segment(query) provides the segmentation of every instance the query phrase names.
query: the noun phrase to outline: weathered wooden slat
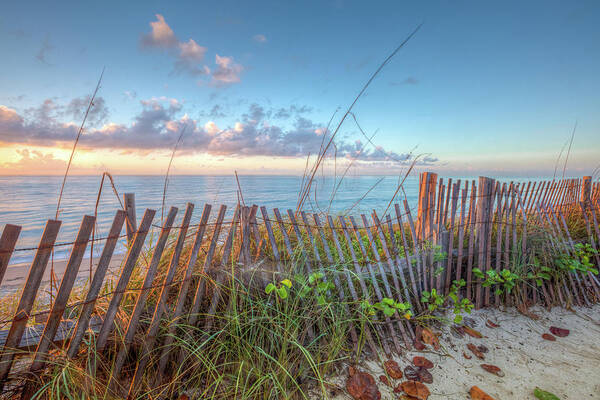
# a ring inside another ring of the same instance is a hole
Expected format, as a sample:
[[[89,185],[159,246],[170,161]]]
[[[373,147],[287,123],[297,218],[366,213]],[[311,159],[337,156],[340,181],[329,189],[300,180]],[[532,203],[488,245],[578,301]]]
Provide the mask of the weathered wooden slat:
[[[406,301],[410,304],[412,309],[416,309],[415,305],[418,301],[417,296],[414,292],[415,288],[409,288],[406,277],[405,270],[410,270],[410,262],[407,262],[405,269],[402,264],[406,261],[400,259],[399,252],[399,245],[396,240],[395,233],[391,216],[386,214],[385,224],[382,225],[382,230],[385,237],[385,227],[387,226],[389,238],[389,247],[390,257],[393,263],[396,267],[404,290]],[[399,226],[399,230],[402,231],[402,226]]]
[[[178,210],[176,207],[171,207],[160,233],[158,240],[154,247],[153,255],[147,270],[140,292],[138,296],[126,330],[122,345],[120,347],[114,362],[111,375],[108,384],[109,390],[114,390],[119,383],[120,373],[134,339],[140,320],[142,313],[146,307],[146,302],[154,281],[155,276],[160,262],[174,221]]]
[[[458,243],[455,280],[459,281],[463,278],[462,271],[463,260],[464,244],[464,239],[468,218],[468,214],[465,220],[466,203],[469,186],[469,181],[465,181],[465,187],[461,191],[461,197],[460,218],[458,230]]]
[[[428,289],[425,285],[426,280],[425,267],[421,262],[420,252],[418,246],[418,237],[416,233],[415,227],[410,210],[410,208],[407,200],[406,199],[402,202],[404,207],[411,234],[413,250],[413,256],[416,261],[416,270],[418,273],[418,277],[417,282],[421,283],[419,286],[419,291],[426,290]]]
[[[468,223],[469,229],[468,251],[467,266],[466,294],[466,297],[471,300],[473,300],[472,291],[472,275],[473,261],[474,239],[476,215],[476,211],[475,209],[477,200],[476,197],[477,189],[474,179],[471,186],[471,192]]]
[[[70,254],[64,274],[58,291],[50,312],[32,362],[29,369],[32,374],[40,371],[44,367],[50,346],[53,342],[66,308],[68,299],[74,283],[95,222],[95,216],[84,216]],[[25,385],[21,394],[21,399],[28,400],[35,394],[35,387],[33,381],[28,381]]]
[[[0,285],[2,284],[3,278],[10,261],[10,259],[14,250],[21,230],[21,226],[14,225],[10,224],[6,224],[0,238]]]
[[[133,239],[137,230],[136,210],[135,205],[135,193],[123,193],[123,205],[126,215],[126,225],[127,239],[130,243]]]
[[[346,266],[346,262],[342,248],[339,241],[332,217],[328,215],[327,218],[337,253],[345,275],[351,296],[355,303],[355,306],[360,307],[360,300],[357,293],[351,276]],[[364,334],[373,354],[376,355],[378,351],[368,326],[365,326]],[[336,274],[334,277],[334,283],[338,286],[339,284],[338,290],[340,299],[343,303],[345,300],[345,296],[342,287]],[[356,341],[358,342],[358,336],[353,325],[351,327],[351,335],[352,335],[357,337]],[[328,242],[323,242],[323,247],[329,247]],[[350,313],[348,305],[345,306],[347,312]],[[316,253],[318,253],[318,248],[315,248]],[[333,266],[332,260],[330,262]]]
[[[444,282],[444,293],[448,295],[451,285],[452,275],[452,269],[454,233],[454,228],[456,212],[458,200],[458,193],[460,186],[460,178],[452,187],[452,193],[448,192],[448,198],[452,197],[451,208],[450,223],[448,227],[449,233],[448,247],[445,249],[447,256],[447,261],[444,272],[445,279]]]
[[[140,382],[147,364],[150,360],[150,356],[156,342],[162,316],[165,309],[168,295],[179,264],[180,257],[185,243],[187,233],[193,212],[195,206],[191,203],[187,203],[185,212],[179,229],[179,233],[177,239],[165,277],[163,281],[160,295],[154,310],[153,316],[148,329],[145,339],[142,343],[142,349],[139,360],[136,367],[135,373],[130,385],[128,396],[133,396]]]
[[[410,304],[412,304],[408,290],[402,270],[398,264],[396,264],[388,247],[386,237],[380,220],[375,210],[372,210],[372,219],[373,221],[380,240],[382,249],[389,265],[393,283],[396,290],[396,293],[401,302],[407,301]],[[410,336],[414,338],[414,332],[412,332],[410,324],[408,324],[407,329]],[[398,276],[397,271],[399,272],[400,282],[398,282]],[[402,297],[402,288],[405,293]],[[400,283],[403,285],[400,289]],[[391,234],[393,235],[393,230]]]
[[[294,251],[285,226],[284,222],[278,209],[274,207],[273,211],[281,233],[284,241],[285,248],[288,254],[290,260],[292,260],[294,256]]]
[[[208,273],[211,267],[216,247],[219,240],[220,231],[224,218],[227,206],[221,204],[216,222],[208,252],[207,252],[203,266],[200,272],[199,281],[192,305],[188,317],[187,325],[191,327],[197,326],[200,315],[200,310],[205,296],[207,282],[210,277]],[[246,221],[247,225],[246,234],[250,236],[250,228],[249,223],[252,217],[250,207],[245,207],[246,215]],[[182,348],[179,353],[177,365],[181,365],[184,361],[186,353],[184,348]]]
[[[142,249],[146,237],[149,230],[156,211],[151,209],[146,209],[138,230],[137,230],[132,243],[128,250],[124,264],[112,298],[106,311],[103,325],[97,337],[96,344],[97,350],[102,351],[107,342],[108,337],[113,328],[113,323],[119,308],[120,303],[124,295],[132,273]]]
[[[404,253],[406,262],[406,267],[408,271],[411,282],[413,293],[415,299],[413,303],[416,307],[417,311],[422,311],[422,306],[420,301],[420,297],[421,293],[419,290],[420,285],[417,285],[417,281],[415,279],[415,275],[413,269],[413,265],[412,260],[415,260],[415,266],[418,260],[418,256],[415,254],[411,261],[411,259],[409,256],[409,246],[406,237],[402,215],[399,205],[395,204],[394,206],[396,215],[396,217],[401,235],[402,245],[404,249]],[[390,227],[390,234],[393,238],[393,233]]]
[[[195,326],[199,316],[199,312],[203,301],[206,288],[206,281],[208,277],[206,273],[210,268],[215,251],[219,238],[220,228],[224,218],[227,206],[221,205],[217,218],[209,249],[206,255],[204,264],[200,273],[200,279],[188,319],[188,326]],[[248,217],[250,217],[250,211],[248,208]],[[249,228],[247,232],[249,236]]]
[[[333,278],[334,284],[338,292],[338,296],[341,302],[346,304],[345,294],[337,272],[337,269],[333,274]],[[351,339],[354,345],[357,346],[359,339],[354,325],[351,325],[350,328]],[[335,239],[333,240],[337,240],[337,236],[335,231],[335,227],[332,220],[331,216],[327,215],[327,218],[332,235]],[[357,298],[353,285],[351,291],[356,302]],[[345,304],[344,307],[347,313],[350,314],[349,306]],[[339,254],[341,255],[340,261],[344,264],[343,254]],[[329,247],[328,243],[324,241],[323,246]],[[335,264],[331,263],[330,268],[334,268]],[[347,271],[343,265],[343,267],[347,274]],[[351,278],[350,281],[351,284]]]
[[[260,208],[269,240],[270,242],[274,260],[275,260],[278,271],[282,272],[283,269],[281,264],[281,260],[276,240],[273,232],[268,213],[266,207],[262,206]]]
[[[126,217],[125,211],[119,209],[115,215],[109,234],[106,240],[91,283],[79,316],[78,320],[67,350],[68,357],[73,358],[78,352],[83,337],[89,326],[90,320],[108,268]]]
[[[504,212],[506,208],[506,202],[503,202],[505,194],[507,188],[506,183],[502,183],[501,189],[497,193],[496,220],[496,242],[495,265],[495,271],[499,274],[502,268],[502,235],[504,226],[503,219]],[[494,297],[494,302],[496,306],[500,306],[500,295],[495,290]]]
[[[82,260],[96,219],[94,216],[84,216],[70,254],[65,271],[60,286],[48,317],[46,325],[35,354],[34,359],[30,367],[30,371],[36,372],[44,367],[48,351],[56,333],[60,322],[62,318]],[[28,395],[23,398],[29,398]]]
[[[183,310],[190,287],[195,265],[197,261],[199,252],[203,242],[203,239],[212,207],[210,204],[205,204],[201,216],[186,266],[183,280],[178,292],[175,308],[169,323],[159,362],[158,375],[163,376],[166,367],[169,359],[171,345],[173,342],[175,332],[183,312]]]
[[[372,303],[371,296],[364,279],[362,270],[357,258],[351,236],[343,216],[339,216],[338,220],[342,229],[343,234],[353,262],[354,269],[359,281],[364,299],[368,300],[371,305]],[[391,354],[391,350],[385,339],[389,336],[383,334],[383,329],[380,325],[376,325],[375,330],[379,333],[380,342],[386,354]],[[386,324],[387,325],[393,338],[396,334],[389,318],[385,318]],[[312,214],[318,227],[320,225],[317,214]],[[376,296],[379,298],[381,293],[378,286],[374,286],[376,293],[380,293]],[[362,254],[364,254],[364,248],[360,239],[358,239]],[[372,270],[368,264],[367,267],[372,278],[374,276]]]
[[[396,297],[390,285],[379,254],[379,251],[376,245],[371,231],[369,227],[369,223],[365,215],[361,213],[361,218],[363,223],[363,227],[372,250],[375,261],[379,271],[379,275],[383,283],[387,297],[393,299],[397,298]],[[409,335],[400,315],[396,312],[394,315],[396,318],[398,326],[406,347],[410,349],[411,342]],[[401,298],[399,291],[397,289],[397,296]]]
[[[18,347],[30,316],[31,311],[45,270],[61,225],[61,221],[53,220],[47,221],[39,244],[20,298],[19,303],[0,356],[0,393],[2,390],[6,379],[10,371]]]
[[[226,276],[225,270],[226,271],[230,268],[229,263],[229,256],[235,233],[239,218],[239,205],[237,205],[231,222],[223,248],[223,253],[220,266],[222,270],[216,271],[217,275],[217,279],[207,314],[204,329],[205,332],[209,332],[211,329],[214,322],[214,316],[219,303],[221,288]]]
[[[311,274],[313,269],[312,264],[301,233],[300,231],[293,212],[291,209],[288,209],[287,212],[289,219],[293,229],[292,229],[296,237],[297,242],[299,247],[300,247],[308,274]]]

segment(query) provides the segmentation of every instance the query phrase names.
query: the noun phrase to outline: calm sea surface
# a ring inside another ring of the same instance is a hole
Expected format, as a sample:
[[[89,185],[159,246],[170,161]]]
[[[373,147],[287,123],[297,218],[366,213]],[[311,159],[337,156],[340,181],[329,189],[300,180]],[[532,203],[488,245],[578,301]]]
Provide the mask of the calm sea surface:
[[[14,177],[0,176],[0,231],[6,223],[19,225],[23,228],[17,245],[20,249],[37,246],[47,219],[54,219],[62,177],[54,176],[24,176]],[[304,208],[307,211],[328,211],[334,215],[352,209],[351,214],[385,209],[397,188],[398,177],[380,177],[361,176],[344,178],[335,196],[331,199],[333,188],[340,182],[332,177],[320,177],[314,183],[317,193],[315,202],[314,190]],[[195,204],[193,222],[198,222],[204,202],[216,205],[224,204],[228,206],[227,218],[231,216],[238,200],[236,182],[234,176],[173,176],[169,178],[165,207],[175,206],[180,209],[176,224],[181,220],[187,201]],[[61,204],[59,219],[63,222],[57,242],[69,242],[74,240],[83,215],[93,215],[101,179],[96,176],[72,176],[68,178]],[[257,204],[270,210],[276,206],[283,211],[296,208],[302,178],[295,176],[239,176],[245,205]],[[160,224],[164,176],[114,176],[116,188],[120,195],[127,192],[135,193],[138,222],[145,209],[150,208],[157,210],[154,222]],[[120,206],[107,178],[101,194],[98,212],[97,237],[106,235],[116,211]],[[409,177],[403,185],[409,202],[414,208],[418,194],[416,177]],[[31,261],[34,251],[18,251],[13,254],[11,263]],[[64,246],[55,252],[55,258],[66,258],[70,246]],[[102,246],[95,246],[95,253],[99,254]],[[122,245],[116,251],[124,251]],[[213,208],[214,217],[217,210]]]

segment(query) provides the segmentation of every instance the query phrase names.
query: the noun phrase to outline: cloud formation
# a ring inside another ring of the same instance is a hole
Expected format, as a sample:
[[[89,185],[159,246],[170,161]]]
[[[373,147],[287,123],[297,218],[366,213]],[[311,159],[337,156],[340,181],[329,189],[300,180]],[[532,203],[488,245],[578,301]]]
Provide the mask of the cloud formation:
[[[259,43],[263,43],[267,42],[267,39],[265,35],[263,34],[257,34],[253,36],[253,40]]]
[[[80,139],[79,146],[90,149],[112,149],[127,153],[133,152],[148,153],[152,151],[172,149],[182,129],[186,126],[186,133],[179,149],[185,153],[200,153],[218,156],[248,156],[305,157],[309,154],[317,154],[323,142],[324,126],[303,116],[307,108],[298,106],[276,109],[267,109],[257,104],[251,104],[248,108],[232,126],[221,127],[212,120],[202,123],[183,114],[182,105],[177,99],[160,97],[140,101],[141,110],[129,124],[105,123],[101,126],[87,129]],[[83,102],[82,98],[63,106],[58,105],[49,99],[35,109],[28,110],[27,115],[22,115],[13,109],[0,105],[0,142],[26,144],[42,146],[70,146],[77,133],[77,124],[60,122],[59,116],[81,111]],[[346,137],[335,141],[337,157],[356,158],[362,162],[383,162],[396,166],[408,163],[413,159],[412,154],[401,154],[378,147],[367,146],[360,140],[352,140]],[[283,109],[292,121],[284,125],[274,123],[272,117],[281,113]],[[94,121],[106,120],[105,110],[94,111]],[[421,162],[434,163],[437,159],[429,158]],[[103,99],[95,103],[104,106]]]
[[[156,21],[150,22],[151,31],[142,35],[140,42],[141,47],[145,49],[156,49],[164,52],[174,59],[173,74],[187,74],[193,76],[210,75],[212,78],[210,82],[216,86],[221,86],[240,82],[240,75],[243,70],[242,66],[234,63],[232,57],[222,57],[216,54],[215,61],[215,68],[211,69],[208,65],[204,64],[204,60],[207,50],[207,48],[198,44],[195,40],[191,38],[186,41],[180,41],[175,34],[173,30],[167,23],[161,14],[156,14]]]
[[[49,53],[55,48],[50,42],[48,38],[46,37],[43,41],[38,52],[35,57],[36,59],[42,63],[47,65],[51,65],[47,59]]]

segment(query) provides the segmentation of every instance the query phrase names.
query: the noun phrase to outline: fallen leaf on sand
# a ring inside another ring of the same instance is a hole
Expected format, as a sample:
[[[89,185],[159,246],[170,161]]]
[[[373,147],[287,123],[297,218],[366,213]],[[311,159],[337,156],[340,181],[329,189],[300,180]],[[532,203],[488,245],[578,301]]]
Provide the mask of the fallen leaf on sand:
[[[393,360],[388,360],[384,362],[384,367],[387,373],[390,377],[394,379],[398,379],[402,378],[403,374],[401,369],[397,362]]]
[[[481,367],[488,372],[496,375],[500,377],[504,377],[505,375],[502,370],[498,367],[494,365],[486,364],[481,364]]]
[[[485,358],[484,354],[478,349],[478,347],[471,343],[468,343],[467,346],[468,349],[478,358],[482,360],[486,359]]]
[[[465,359],[470,359],[473,357],[465,352],[463,352],[463,355]]]
[[[379,378],[380,382],[388,386],[392,386],[391,385],[387,376],[383,375],[380,375]]]
[[[486,322],[486,326],[489,328],[498,328],[501,326],[488,319]]]
[[[410,396],[414,397],[419,400],[425,400],[429,397],[430,393],[429,389],[422,383],[415,381],[408,380],[402,383],[398,386],[400,389]]]
[[[482,345],[478,345],[477,348],[480,352],[485,353],[487,353],[489,351],[487,347],[485,345],[481,344]]]
[[[542,338],[549,341],[556,341],[556,337],[550,334],[546,333],[544,333],[543,335],[542,333]]]
[[[419,380],[419,369],[409,365],[410,366],[405,367],[404,371],[404,375],[406,379],[411,380],[415,380],[415,381]]]
[[[348,369],[348,374],[350,377],[354,375],[356,372],[356,371],[355,367],[351,366],[349,366]]]
[[[178,399],[179,400],[188,400],[191,398],[186,394],[181,394]]]
[[[474,338],[482,338],[483,336],[480,332],[469,327],[465,325],[463,327],[464,332],[470,336]]]
[[[534,395],[537,399],[542,400],[560,400],[557,396],[549,392],[543,390],[539,388],[535,388],[534,393]]]
[[[381,399],[381,395],[375,383],[375,379],[368,373],[357,371],[355,369],[355,373],[351,376],[349,376],[346,382],[346,389],[351,396],[356,400],[377,400]]]
[[[429,360],[424,357],[420,356],[417,356],[413,357],[413,364],[418,367],[423,367],[427,369],[429,369],[433,368],[434,364]]]
[[[472,400],[495,400],[495,399],[476,386],[472,386],[469,392]]]
[[[414,346],[416,350],[420,351],[425,350],[426,347],[425,346],[420,340],[416,339],[414,341]]]
[[[552,326],[549,329],[552,334],[559,337],[565,337],[569,335],[570,331],[567,329],[560,328]]]
[[[431,373],[425,368],[423,367],[419,367],[418,372],[418,377],[419,377],[418,381],[421,382],[429,384],[433,383],[433,377]]]
[[[428,344],[433,346],[435,350],[439,350],[440,346],[438,337],[428,328],[423,328],[422,333],[422,339],[425,344]]]

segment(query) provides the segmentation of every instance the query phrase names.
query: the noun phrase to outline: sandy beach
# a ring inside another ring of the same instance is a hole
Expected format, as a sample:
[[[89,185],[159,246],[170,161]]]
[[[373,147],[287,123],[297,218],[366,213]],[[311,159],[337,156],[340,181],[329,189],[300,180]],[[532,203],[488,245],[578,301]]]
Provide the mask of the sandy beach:
[[[411,352],[396,360],[402,369],[411,363],[413,356],[418,355],[426,357],[435,364],[430,370],[434,383],[427,385],[431,393],[429,399],[465,400],[470,398],[469,390],[474,384],[497,400],[514,399],[522,400],[529,399],[535,400],[533,389],[539,387],[556,395],[562,400],[600,399],[600,371],[598,367],[600,360],[600,304],[589,308],[575,307],[571,310],[556,307],[549,311],[539,308],[530,309],[541,318],[535,320],[521,314],[514,309],[504,311],[489,309],[474,311],[471,316],[475,323],[475,328],[485,337],[478,339],[466,335],[460,339],[451,333],[449,327],[444,327],[440,340],[441,348],[438,352],[428,348],[422,352]],[[379,382],[378,377],[385,373],[377,362],[362,362],[357,367],[371,374],[377,381],[383,399],[397,398],[392,389]],[[556,341],[543,340],[542,334],[547,333],[550,326],[570,329],[569,336],[562,338],[557,336]],[[467,349],[467,343],[486,346],[489,350],[485,355],[485,360],[480,360]],[[480,365],[484,363],[498,366],[505,375],[501,377],[486,372]],[[340,388],[344,388],[348,371],[343,371],[333,382]],[[344,392],[340,392],[334,399],[339,400],[352,399]],[[491,328],[485,325],[488,319],[497,323],[499,328]],[[470,355],[472,359],[466,359],[463,353]],[[401,379],[394,382],[398,384],[406,379]]]
[[[16,263],[8,266],[3,280],[0,285],[0,298],[13,294],[22,289],[27,278],[31,263]],[[83,285],[90,277],[90,257],[83,258],[77,277],[75,285]],[[68,261],[67,259],[53,260],[54,271],[55,275],[59,282],[64,274]],[[120,254],[114,254],[112,258],[107,272],[107,276],[112,273],[118,270],[125,256],[125,252]],[[40,287],[45,288],[50,284],[51,272],[51,261],[49,261],[44,273]],[[99,257],[92,258],[91,268],[92,274],[96,269]]]

